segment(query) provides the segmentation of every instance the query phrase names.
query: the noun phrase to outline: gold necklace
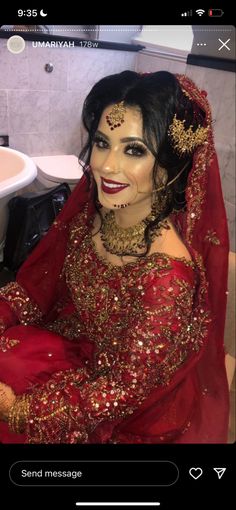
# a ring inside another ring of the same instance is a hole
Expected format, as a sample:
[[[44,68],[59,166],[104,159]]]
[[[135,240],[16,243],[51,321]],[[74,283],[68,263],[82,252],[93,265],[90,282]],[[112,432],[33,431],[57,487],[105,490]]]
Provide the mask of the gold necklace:
[[[100,232],[102,241],[104,246],[108,252],[119,256],[125,253],[139,254],[141,249],[147,248],[145,243],[144,234],[147,224],[155,219],[152,212],[143,220],[139,223],[133,226],[127,228],[123,228],[116,223],[114,211],[110,210],[104,217]],[[161,228],[169,228],[166,219],[165,221],[160,222],[151,229],[150,234],[151,240],[153,241],[155,237],[161,235]]]

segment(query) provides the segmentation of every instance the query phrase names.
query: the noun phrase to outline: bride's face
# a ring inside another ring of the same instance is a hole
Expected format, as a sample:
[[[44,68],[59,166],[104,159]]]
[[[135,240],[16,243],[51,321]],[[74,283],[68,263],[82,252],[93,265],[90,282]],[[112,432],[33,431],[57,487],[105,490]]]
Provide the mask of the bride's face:
[[[143,139],[143,129],[142,116],[138,109],[130,107],[125,107],[125,112],[123,118],[124,122],[119,127],[115,127],[112,131],[106,118],[111,112],[113,106],[109,106],[103,112],[94,139],[90,162],[91,168],[97,185],[99,202],[106,208],[112,209],[116,206],[138,203],[151,198],[151,194],[153,186],[152,181],[152,177],[155,158],[146,145]]]

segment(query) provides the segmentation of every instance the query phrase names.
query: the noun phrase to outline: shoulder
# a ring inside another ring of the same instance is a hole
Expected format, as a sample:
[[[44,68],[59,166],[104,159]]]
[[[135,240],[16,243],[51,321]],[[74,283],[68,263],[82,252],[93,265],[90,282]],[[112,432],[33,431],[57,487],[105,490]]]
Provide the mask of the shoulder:
[[[185,258],[173,259],[165,254],[158,254],[155,258],[156,266],[151,269],[149,273],[145,275],[145,283],[142,288],[142,294],[144,303],[148,306],[152,306],[159,307],[163,306],[168,314],[173,307],[191,309],[193,305],[193,300],[196,290],[196,269],[194,264],[191,260],[187,261]]]

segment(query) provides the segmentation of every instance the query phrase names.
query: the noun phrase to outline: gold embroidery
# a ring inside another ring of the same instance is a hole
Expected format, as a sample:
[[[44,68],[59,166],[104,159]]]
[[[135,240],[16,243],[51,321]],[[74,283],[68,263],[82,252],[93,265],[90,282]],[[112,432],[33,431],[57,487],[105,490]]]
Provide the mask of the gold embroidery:
[[[167,328],[155,335],[151,335],[152,322],[159,317],[163,320],[174,313],[179,314],[178,323],[183,324],[183,337],[176,335],[176,341],[186,346],[190,343],[192,350],[197,350],[201,343],[201,339],[197,333],[195,323],[191,324],[190,312],[193,307],[193,296],[194,290],[188,282],[177,278],[173,277],[166,293],[166,288],[157,284],[154,290],[154,295],[156,306],[150,310],[150,306],[145,306],[146,282],[148,275],[153,274],[157,280],[170,272],[172,268],[173,260],[184,262],[187,267],[195,267],[194,262],[184,259],[172,258],[167,255],[155,253],[148,257],[129,263],[125,267],[114,266],[100,257],[95,250],[89,230],[84,232],[84,236],[81,241],[82,226],[85,221],[80,215],[71,226],[70,243],[65,266],[65,272],[68,286],[72,292],[72,297],[79,316],[79,323],[84,325],[87,334],[97,345],[94,362],[94,367],[98,375],[102,370],[111,368],[117,356],[116,351],[124,351],[127,332],[130,332],[135,324],[142,322],[145,326],[144,332],[140,330],[138,334],[145,337],[139,339],[147,349],[151,349],[147,342],[149,338],[152,342],[162,345],[157,339],[163,340],[163,335],[172,342],[173,333]],[[187,349],[179,354],[179,361],[171,359],[171,348],[168,360],[172,364],[171,373],[183,362],[187,355]],[[191,342],[189,335],[186,334],[188,326],[191,331]],[[175,296],[173,301],[173,291]]]
[[[188,184],[186,191],[186,200],[188,205],[187,216],[187,224],[186,239],[187,243],[191,245],[194,230],[196,222],[200,219],[206,191],[207,188],[206,183],[206,169],[210,164],[214,154],[214,147],[212,129],[208,129],[207,138],[203,145],[197,149],[194,155],[194,171],[191,171],[189,175]],[[191,91],[190,97],[192,101],[196,101],[199,106],[205,111],[206,115],[205,122],[206,126],[212,126],[212,119],[211,110],[208,102],[206,99],[206,94],[197,89],[194,83],[186,76],[177,74],[176,76],[184,93],[188,96],[188,90]]]
[[[85,330],[83,326],[79,320],[78,315],[77,313],[74,314],[67,317],[62,317],[57,319],[51,323],[45,326],[46,329],[52,331],[61,335],[69,339],[74,339],[78,338],[81,334],[85,332]]]
[[[66,259],[66,275],[67,283],[72,292],[72,297],[78,312],[80,319],[80,323],[86,325],[87,334],[99,345],[104,344],[105,341],[111,341],[115,338],[119,339],[123,337],[129,325],[130,317],[139,317],[141,306],[142,289],[138,288],[137,281],[138,278],[144,278],[152,269],[167,270],[171,268],[171,264],[167,257],[161,256],[159,262],[157,256],[152,256],[147,259],[141,259],[137,262],[128,264],[123,268],[107,263],[105,267],[101,260],[95,254],[91,240],[91,235],[87,232],[83,240],[79,242],[79,238],[81,231],[77,224],[71,228],[71,242],[68,255]],[[117,289],[117,277],[121,280]],[[106,321],[106,325],[105,332],[103,325]],[[80,251],[76,248],[80,244]],[[135,275],[132,270],[135,269]]]
[[[20,343],[20,341],[15,339],[11,339],[2,335],[0,338],[0,350],[3,352],[7,352],[7,351],[15,346]]]
[[[220,245],[220,241],[216,234],[216,232],[212,230],[208,230],[208,231],[204,239],[204,240],[209,242],[215,245]]]
[[[32,301],[29,297],[24,289],[16,282],[11,282],[1,289],[0,290],[0,297],[4,299],[9,302],[11,307],[16,314],[21,323],[25,325],[32,323],[37,323],[41,318],[42,314],[37,304]]]
[[[43,386],[35,390],[34,394],[28,396],[28,402],[29,403],[28,414],[29,419],[25,421],[27,440],[28,443],[45,443],[70,442],[71,439],[69,431],[75,422],[76,415],[78,415],[79,407],[73,406],[65,398],[65,394],[61,393],[65,390],[67,384],[78,388],[86,376],[85,369],[74,370],[70,369],[66,371],[55,373],[49,381]],[[78,434],[73,434],[74,442],[77,435],[77,442],[80,436],[82,443],[87,437],[86,431],[81,430]],[[38,415],[38,407],[34,408],[34,400],[37,395],[38,403],[42,405],[40,413]],[[32,425],[35,430],[32,436]]]
[[[4,320],[0,318],[0,334],[4,332],[6,328],[6,325],[4,321],[2,321]]]

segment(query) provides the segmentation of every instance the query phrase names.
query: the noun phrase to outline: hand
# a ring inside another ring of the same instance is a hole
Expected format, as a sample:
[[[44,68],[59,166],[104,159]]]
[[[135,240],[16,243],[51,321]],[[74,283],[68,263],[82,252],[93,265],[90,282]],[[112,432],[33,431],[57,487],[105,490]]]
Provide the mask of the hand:
[[[0,420],[5,421],[7,421],[8,418],[8,414],[10,409],[14,403],[16,398],[16,396],[11,387],[1,382],[0,383]]]

